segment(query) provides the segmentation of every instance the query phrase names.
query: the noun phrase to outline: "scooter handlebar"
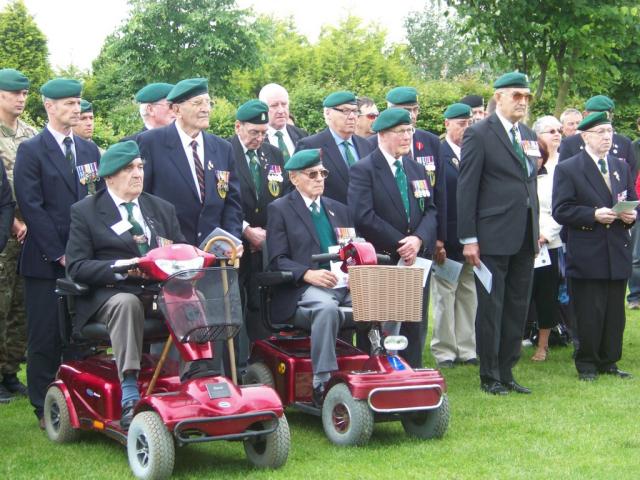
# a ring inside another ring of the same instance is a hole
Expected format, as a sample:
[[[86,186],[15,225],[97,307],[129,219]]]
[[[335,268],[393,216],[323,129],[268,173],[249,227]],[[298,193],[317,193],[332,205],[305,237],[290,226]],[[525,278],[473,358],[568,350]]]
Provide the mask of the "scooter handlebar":
[[[331,261],[341,261],[339,253],[324,253],[322,254],[316,254],[311,256],[311,261],[320,264],[327,263]]]
[[[378,254],[376,255],[378,264],[387,264],[391,263],[391,259],[390,255],[382,254]]]

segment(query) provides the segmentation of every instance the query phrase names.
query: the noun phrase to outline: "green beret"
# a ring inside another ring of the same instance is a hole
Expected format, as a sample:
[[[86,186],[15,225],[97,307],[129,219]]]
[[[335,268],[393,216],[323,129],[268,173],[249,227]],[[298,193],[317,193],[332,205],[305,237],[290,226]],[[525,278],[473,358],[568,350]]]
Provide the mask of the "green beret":
[[[196,96],[208,93],[208,80],[204,78],[194,78],[190,79],[186,79],[179,82],[174,86],[166,97],[169,102],[176,103],[180,103]]]
[[[345,91],[338,91],[330,94],[324,99],[323,103],[323,107],[328,108],[335,107],[339,105],[346,104],[357,104],[357,100],[355,95],[351,92]]]
[[[92,106],[92,103],[91,103],[84,99],[81,99],[80,105],[81,109],[81,113],[93,112]]]
[[[495,89],[512,87],[519,88],[529,88],[529,84],[527,75],[519,72],[510,72],[501,76],[494,82],[493,86]]]
[[[141,103],[153,103],[157,102],[166,98],[173,88],[175,84],[163,83],[151,83],[142,88],[136,93],[135,98],[136,102]]]
[[[295,152],[286,163],[284,167],[286,171],[291,171],[302,170],[316,165],[322,162],[322,153],[321,149],[309,149]]]
[[[472,116],[472,111],[470,106],[466,104],[462,103],[455,103],[448,106],[444,113],[444,118],[447,119],[459,119],[457,118],[467,119]]]
[[[396,87],[391,90],[387,93],[386,100],[390,103],[396,105],[415,104],[418,102],[417,95],[417,90],[412,87]]]
[[[15,91],[28,90],[30,86],[30,83],[27,77],[19,71],[14,69],[6,68],[8,69],[0,69],[0,90],[7,91]]]
[[[99,169],[98,173],[100,177],[105,177],[113,175],[125,167],[137,158],[140,158],[140,152],[137,143],[132,140],[117,143],[108,148],[105,153],[101,156]]]
[[[267,104],[257,99],[253,99],[245,103],[239,107],[236,115],[236,119],[242,122],[248,122],[254,124],[264,124],[268,123],[268,114],[269,108]]]
[[[371,127],[373,131],[377,133],[394,127],[398,125],[411,125],[411,117],[408,111],[398,108],[389,108],[384,110],[373,123]]]
[[[587,100],[585,104],[585,110],[591,112],[600,112],[611,111],[616,107],[613,101],[608,97],[604,95],[596,95]]]
[[[41,87],[40,91],[43,96],[50,99],[58,99],[74,97],[81,97],[82,85],[76,80],[64,78],[57,78],[47,82]]]
[[[607,112],[592,112],[581,121],[577,128],[578,130],[582,131],[586,131],[596,126],[603,124],[611,124],[611,121]]]

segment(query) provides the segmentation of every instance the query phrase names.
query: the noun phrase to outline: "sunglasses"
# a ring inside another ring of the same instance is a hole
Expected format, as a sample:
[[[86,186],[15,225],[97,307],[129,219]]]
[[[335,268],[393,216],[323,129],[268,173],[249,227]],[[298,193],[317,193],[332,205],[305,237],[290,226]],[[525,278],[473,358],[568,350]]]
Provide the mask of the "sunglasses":
[[[548,134],[552,134],[552,135],[557,133],[558,134],[562,134],[562,129],[552,129],[545,131],[544,131],[540,133]]]
[[[322,179],[323,179],[327,178],[329,174],[329,171],[325,169],[320,169],[322,170],[304,171],[301,172],[313,180],[317,179],[319,175]]]
[[[364,114],[362,113],[358,115],[360,116],[364,116],[368,119],[371,120],[375,120],[377,117],[378,119],[379,114],[375,113],[368,113]]]

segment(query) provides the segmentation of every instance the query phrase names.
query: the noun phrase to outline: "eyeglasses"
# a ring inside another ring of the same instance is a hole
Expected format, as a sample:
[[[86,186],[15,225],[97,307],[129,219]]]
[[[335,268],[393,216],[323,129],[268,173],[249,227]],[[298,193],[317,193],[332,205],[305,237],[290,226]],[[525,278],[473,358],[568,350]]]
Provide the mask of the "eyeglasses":
[[[514,101],[519,102],[523,100],[527,102],[529,102],[533,99],[533,95],[530,93],[514,92],[510,92],[509,94]]]
[[[214,108],[214,102],[210,99],[201,99],[199,100],[187,102],[194,107],[199,109],[200,108],[207,106],[210,108]]]
[[[612,128],[603,128],[605,129],[591,130],[586,130],[586,132],[595,134],[601,137],[607,136],[609,135],[613,135],[613,131],[614,132]]]
[[[394,133],[401,136],[405,135],[409,135],[409,136],[413,135],[414,131],[414,128],[412,127],[407,127],[409,128],[405,128],[396,130],[390,130],[390,132]]]
[[[247,133],[250,138],[266,137],[267,135],[267,131],[250,130],[246,130]]]
[[[345,108],[341,109],[334,107],[330,107],[334,110],[341,113],[342,114],[347,117],[352,116],[357,116],[359,110],[355,109],[347,109]]]
[[[562,134],[562,129],[561,128],[557,129],[552,129],[545,131],[539,133],[546,134],[553,134],[551,135],[558,134]]]
[[[322,179],[323,179],[327,178],[329,174],[329,171],[325,169],[321,169],[319,170],[307,171],[303,171],[301,172],[313,180],[317,179],[319,175]]]
[[[359,113],[358,116],[366,116],[367,119],[371,120],[375,120],[380,115],[377,113]]]

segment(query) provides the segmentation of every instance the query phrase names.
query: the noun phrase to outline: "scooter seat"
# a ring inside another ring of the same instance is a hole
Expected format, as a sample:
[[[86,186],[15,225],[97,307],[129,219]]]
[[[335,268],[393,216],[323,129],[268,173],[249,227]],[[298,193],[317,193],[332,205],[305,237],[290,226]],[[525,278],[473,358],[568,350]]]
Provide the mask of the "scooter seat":
[[[159,340],[165,340],[169,334],[168,330],[163,320],[158,318],[145,318],[144,324],[143,335],[144,341]],[[110,341],[109,333],[105,324],[94,322],[89,322],[83,326],[80,332],[81,336],[89,340],[94,340],[108,342]]]

